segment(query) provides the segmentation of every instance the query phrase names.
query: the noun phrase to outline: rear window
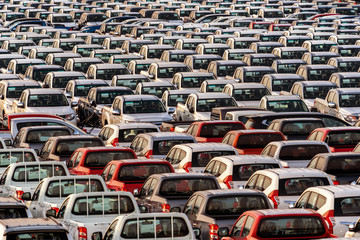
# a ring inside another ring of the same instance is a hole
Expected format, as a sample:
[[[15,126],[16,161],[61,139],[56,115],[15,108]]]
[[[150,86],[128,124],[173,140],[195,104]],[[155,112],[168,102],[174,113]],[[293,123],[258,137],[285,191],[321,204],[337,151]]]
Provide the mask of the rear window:
[[[360,203],[360,197],[356,196],[355,197],[337,198],[335,198],[334,212],[334,216],[359,216],[360,212],[360,207],[359,209]]]
[[[206,166],[209,162],[209,161],[215,157],[222,156],[233,155],[237,154],[233,151],[205,151],[201,152],[197,152],[193,153],[192,158],[192,167],[206,167]]]
[[[275,141],[283,141],[284,139],[282,135],[277,133],[270,134],[266,133],[265,134],[257,133],[255,134],[249,134],[239,135],[237,142],[236,148],[244,149],[248,148],[252,149],[253,148],[263,148],[269,143]]]
[[[35,162],[36,160],[34,155],[30,152],[14,152],[8,151],[10,152],[0,152],[0,167],[6,167],[12,163],[23,162]]]
[[[120,168],[118,176],[118,180],[121,181],[127,182],[128,181],[140,181],[138,180],[144,181],[150,176],[153,174],[169,173],[173,171],[169,168],[169,165],[165,164],[133,164],[131,165],[125,165]]]
[[[356,88],[360,87],[360,78],[345,78],[341,80],[341,87],[344,88]]]
[[[314,129],[319,128],[325,127],[323,123],[318,121],[310,122],[301,122],[285,123],[283,126],[282,133],[286,135],[306,135],[308,136]]]
[[[138,128],[134,129],[127,129],[119,130],[119,142],[132,142],[136,135],[143,133],[157,132],[158,130],[155,128]]]
[[[200,137],[209,138],[221,138],[225,136],[229,131],[238,130],[243,130],[244,128],[243,124],[229,123],[225,123],[227,124],[207,124],[202,126],[200,133]]]
[[[63,166],[59,165],[37,165],[33,166],[20,166],[15,168],[12,178],[13,181],[20,182],[28,182],[32,181],[37,182],[43,179],[48,177],[59,176],[66,176],[67,174]]]
[[[318,217],[306,216],[298,217],[274,217],[262,219],[259,224],[257,231],[257,235],[262,238],[281,238],[281,239],[293,237],[300,237],[319,236],[325,234],[326,230],[322,220]]]
[[[72,211],[73,215],[97,215],[114,214],[118,215],[123,214],[134,212],[135,208],[133,203],[130,197],[126,196],[90,196],[86,197],[80,197],[76,199]]]
[[[62,240],[68,240],[67,234],[65,230],[63,231],[55,230],[57,231],[53,230],[50,233],[49,230],[43,231],[41,231],[37,230],[36,232],[32,231],[22,231],[21,233],[17,233],[7,234],[6,237],[7,240],[29,239],[43,239]]]
[[[305,103],[301,100],[286,100],[282,101],[268,101],[267,104],[267,110],[277,112],[307,112],[309,111],[308,108]]]
[[[264,209],[268,209],[269,207],[268,203],[264,196],[260,195],[237,195],[239,196],[233,195],[235,196],[227,196],[213,197],[209,199],[206,208],[206,214],[216,218],[216,216],[223,216],[225,215],[229,217],[233,217],[237,218],[239,216],[244,212],[249,210]]]
[[[26,142],[29,143],[45,143],[50,137],[59,136],[64,136],[71,135],[71,130],[69,129],[51,129],[41,130],[37,129],[36,131],[29,131],[27,136],[26,138]]]
[[[312,187],[320,186],[329,185],[329,180],[325,177],[301,177],[299,178],[294,178],[280,179],[279,182],[279,196],[294,196],[301,195],[307,188]]]
[[[233,96],[236,100],[237,101],[257,101],[261,100],[262,97],[266,95],[271,95],[271,94],[267,88],[253,88],[251,89],[235,89],[233,92]]]
[[[153,146],[153,155],[167,155],[167,154],[173,146],[180,144],[193,143],[194,143],[194,140],[192,139],[178,139],[174,140],[168,140],[158,141],[154,141]]]
[[[173,197],[177,198],[182,197],[190,197],[194,192],[199,191],[207,190],[218,189],[218,186],[215,179],[211,178],[187,178],[186,180],[184,176],[183,179],[170,179],[162,181],[160,188],[159,194],[162,196],[167,197]]]
[[[355,157],[347,156],[348,157],[331,158],[328,160],[327,167],[325,171],[326,173],[336,175],[340,175],[345,174],[343,175],[354,174],[358,174],[360,171],[360,159],[359,157]]]
[[[59,180],[51,181],[48,185],[48,187],[45,194],[47,197],[53,197],[62,198],[66,197],[71,194],[77,193],[88,192],[98,192],[105,191],[100,181],[96,179],[65,179],[63,180]]]
[[[308,75],[308,79],[311,80],[329,80],[329,79],[332,74],[337,72],[339,70],[333,69],[319,69],[317,70],[310,70]]]
[[[93,167],[98,168],[104,168],[110,161],[115,160],[130,159],[134,159],[134,155],[129,151],[104,151],[102,152],[92,152],[87,154],[85,159],[84,166],[89,168]]]
[[[19,206],[9,206],[11,207],[2,206],[2,208],[0,208],[0,218],[3,219],[20,218],[28,218],[27,211],[26,213],[26,208],[24,205],[23,207]]]
[[[330,132],[326,138],[326,140],[325,140],[329,146],[344,145],[356,145],[359,141],[360,143],[360,131],[337,131],[335,132]]]
[[[308,98],[309,99],[321,98],[325,99],[326,96],[329,90],[335,88],[332,86],[312,86],[310,87],[305,87],[303,88],[304,94],[304,99]],[[344,87],[343,85],[342,87]]]
[[[254,173],[259,170],[268,169],[279,168],[279,164],[263,163],[254,163],[254,164],[234,165],[233,169],[233,173],[232,178],[233,176],[233,181],[247,181],[253,173]]]
[[[183,218],[175,217],[156,217],[156,219],[152,218],[147,218],[131,219],[126,221],[122,230],[121,235],[122,238],[127,239],[156,238],[154,239],[161,238],[171,239],[174,237],[185,237],[189,234],[189,230],[187,225]]]
[[[55,154],[59,156],[67,156],[72,154],[76,149],[80,148],[89,147],[104,146],[104,145],[102,141],[97,139],[92,140],[88,139],[90,140],[75,140],[65,141],[59,142],[56,148]]]
[[[328,148],[324,145],[311,145],[305,144],[307,145],[305,145],[283,146],[280,151],[279,155],[279,159],[282,160],[311,160],[316,154],[321,153],[325,153],[329,152]]]
[[[280,79],[278,80],[273,80],[272,85],[272,91],[290,91],[292,86],[295,82],[300,81],[300,79]]]

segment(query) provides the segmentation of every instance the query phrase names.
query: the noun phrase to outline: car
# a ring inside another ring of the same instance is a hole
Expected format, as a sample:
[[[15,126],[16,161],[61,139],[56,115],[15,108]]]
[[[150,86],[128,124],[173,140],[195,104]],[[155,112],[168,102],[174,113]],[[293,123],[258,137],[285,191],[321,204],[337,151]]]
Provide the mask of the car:
[[[38,82],[43,82],[45,77],[47,73],[51,72],[55,72],[59,71],[60,72],[64,71],[64,69],[62,66],[56,65],[34,65],[28,67],[24,75],[24,80],[34,80]]]
[[[100,64],[104,62],[102,60],[98,58],[82,57],[78,58],[68,58],[64,65],[64,69],[67,71],[79,71],[85,73],[86,73],[89,66],[93,64]]]
[[[228,156],[224,155],[215,157],[209,161],[205,168],[204,173],[208,173],[216,177],[222,189],[242,189],[252,174],[259,170],[266,169],[278,168],[282,168],[280,162],[270,157],[261,155],[254,155],[246,154],[248,155],[243,155],[235,156],[237,155]]]
[[[217,143],[191,143],[187,144],[181,144],[173,146],[164,159],[171,163],[175,170],[175,172],[189,172],[200,173],[204,171],[204,168],[209,162],[212,158],[220,156],[234,155],[238,155],[237,151],[231,146],[225,144]]]
[[[169,212],[178,210],[184,207],[185,204],[189,198],[194,192],[207,190],[220,189],[220,187],[215,177],[209,174],[199,173],[165,173],[161,174],[154,174],[149,177],[144,184],[141,190],[135,190],[134,195],[138,197],[137,202],[140,206],[146,207],[148,212]]]
[[[272,206],[266,196],[261,192],[254,190],[206,190],[195,192],[189,199],[185,205],[183,213],[185,213],[195,228],[201,228],[201,234],[199,239],[217,239],[213,237],[217,236],[217,229],[226,228],[230,228],[241,214],[249,210],[266,209],[272,209]]]
[[[337,57],[341,56],[337,53],[331,52],[306,52],[308,53],[304,53],[302,59],[303,60],[308,64],[327,64],[328,60],[333,57]]]
[[[348,228],[348,223],[356,222],[359,217],[359,214],[356,207],[354,205],[359,198],[360,186],[343,185],[341,186],[322,186],[312,187],[305,190],[294,205],[294,208],[303,208],[315,210],[319,213],[325,218],[328,223],[333,234],[339,237],[344,237]],[[316,199],[316,202],[313,200]]]
[[[236,83],[236,81],[232,79],[223,79],[215,80],[209,79],[211,80],[204,80],[201,85],[200,88],[200,92],[203,93],[222,93],[223,90],[226,85],[227,84],[232,83]],[[230,76],[229,78],[231,78]]]
[[[282,91],[290,91],[291,88],[294,83],[300,81],[305,81],[304,77],[301,76],[296,74],[290,74],[286,73],[278,74],[280,73],[276,74],[267,74],[263,75],[263,76],[260,83],[267,87],[269,91],[271,91],[272,96],[273,95],[280,95],[281,90]]]
[[[267,74],[274,74],[275,70],[273,68],[265,66],[247,66],[243,67],[238,67],[235,71],[233,77],[233,79],[241,83],[250,82],[260,83],[263,76]]]
[[[86,79],[85,73],[73,71],[71,72],[51,72],[47,73],[44,79],[44,80],[41,84],[43,88],[58,88],[62,90],[66,88],[67,83],[71,80],[75,80],[80,79],[78,80]]]
[[[339,45],[336,43],[331,41],[325,40],[306,40],[308,41],[304,41],[301,47],[305,48],[310,52],[328,52],[332,46],[334,46]]]
[[[142,95],[153,95],[159,98],[161,98],[163,94],[166,90],[174,90],[177,88],[172,83],[166,81],[166,82],[138,82],[135,90],[135,94]]]
[[[352,152],[355,147],[359,141],[360,135],[360,127],[332,127],[334,128],[325,127],[323,128],[318,128],[314,130],[310,134],[307,139],[310,140],[322,141],[327,143],[332,153],[333,152]]]
[[[193,54],[195,55],[190,55],[185,57],[184,62],[191,70],[193,72],[198,72],[202,69],[206,70],[207,69],[210,62],[220,60],[222,59],[221,56],[213,54],[202,54],[204,55],[197,54]],[[198,39],[184,39],[184,41],[187,40],[200,40]]]
[[[191,143],[195,143],[196,141],[192,136],[184,133],[166,132],[154,132],[152,133],[148,133],[138,134],[131,143],[130,148],[133,149],[138,157],[147,158],[160,158],[160,159],[164,158],[173,146],[178,144]]]
[[[109,86],[111,83],[112,79],[114,75],[119,75],[128,74],[130,73],[126,67],[124,65],[120,64],[91,64],[88,68],[86,75],[88,79],[101,79],[105,81]]]
[[[321,215],[313,210],[303,209],[283,209],[279,210],[255,210],[246,212],[241,215],[235,223],[231,230],[227,229],[218,229],[217,234],[223,236],[229,235],[229,237],[222,237],[223,240],[254,239],[254,240],[271,239],[303,239],[307,237],[311,237],[311,239],[327,237],[329,238],[334,238],[337,236],[332,235],[327,224]]]
[[[341,72],[337,73],[334,73],[330,76],[329,81],[337,85],[337,87],[342,88],[355,88],[359,86],[360,82],[360,73],[356,72]]]
[[[309,112],[309,110],[304,101],[299,98],[298,96],[287,95],[266,95],[261,98],[261,99],[259,103],[259,108],[264,109],[275,112]]]
[[[296,72],[299,67],[304,64],[306,64],[306,62],[300,59],[282,59],[280,60],[275,60],[273,64],[271,66],[275,71],[277,73],[291,73]]]
[[[221,142],[233,146],[237,150],[240,155],[251,154],[260,154],[267,144],[274,141],[282,141],[286,139],[284,135],[280,131],[272,130],[237,130],[233,131],[229,131],[223,138]]]
[[[320,170],[304,168],[274,168],[272,169],[258,170],[250,177],[245,186],[245,189],[256,189],[264,192],[272,202],[275,209],[276,208],[283,209],[288,208],[291,203],[295,203],[296,201],[303,191],[310,187],[316,186],[333,185],[332,181],[328,175]]]
[[[233,97],[237,102],[237,105],[240,106],[251,107],[255,107],[259,106],[259,102],[263,96],[267,95],[271,95],[270,91],[263,85],[259,83],[230,83],[224,86],[223,93],[226,93]]]
[[[155,174],[170,173],[174,172],[174,170],[170,164],[170,163],[164,160],[152,159],[150,160],[128,159],[126,160],[114,160],[109,162],[105,167],[101,174],[101,178],[102,177],[106,183],[108,189],[115,191],[127,191],[133,193],[135,189],[141,189],[144,183],[151,175]]]

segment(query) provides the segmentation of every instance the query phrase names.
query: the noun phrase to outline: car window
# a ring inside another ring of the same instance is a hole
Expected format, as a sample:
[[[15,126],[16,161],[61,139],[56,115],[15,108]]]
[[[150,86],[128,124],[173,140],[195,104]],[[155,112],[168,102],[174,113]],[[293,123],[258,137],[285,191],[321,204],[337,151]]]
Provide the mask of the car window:
[[[54,180],[50,182],[49,183],[45,193],[45,196],[52,198],[59,198],[66,197],[71,194],[75,193],[90,192],[99,192],[104,191],[104,188],[100,181],[96,179],[92,179],[91,178],[87,179],[78,179],[58,180]]]
[[[20,166],[15,168],[12,178],[13,181],[18,182],[28,182],[35,181],[33,182],[39,181],[45,178],[55,176],[66,176],[67,174],[63,166],[59,165],[30,165],[26,166]]]
[[[247,217],[249,218],[247,218],[243,229],[241,233],[241,237],[246,237],[250,232],[252,226],[255,220],[253,217],[249,216]]]
[[[112,240],[114,236],[115,231],[117,223],[118,223],[118,220],[114,220],[109,227],[104,236],[104,240]]]
[[[191,196],[194,192],[202,190],[205,190],[218,189],[218,186],[215,179],[209,178],[193,178],[179,179],[175,178],[173,179],[169,179],[162,181],[160,186],[159,195],[165,197]]]
[[[329,185],[330,184],[327,178],[325,177],[300,177],[298,178],[294,178],[280,179],[279,182],[279,196],[300,195],[305,190],[310,187],[321,186]]]
[[[329,152],[327,146],[323,145],[318,145],[320,144],[315,145],[309,144],[305,144],[307,145],[301,145],[285,146],[281,147],[279,154],[279,159],[282,160],[290,161],[297,160],[311,160],[316,154],[321,153],[325,153]]]
[[[172,172],[168,164],[154,164],[148,163],[150,164],[132,164],[122,165],[118,172],[118,176],[117,177],[118,181],[128,182],[129,181],[140,181],[145,180],[150,176],[153,174],[169,173]]]
[[[12,163],[23,162],[35,162],[36,160],[36,159],[33,153],[24,151],[22,152],[17,152],[7,151],[5,152],[0,152],[0,167],[6,167]]]
[[[230,235],[232,237],[239,237],[241,233],[241,231],[243,227],[245,220],[247,216],[245,215],[246,216],[242,216],[235,224]]]

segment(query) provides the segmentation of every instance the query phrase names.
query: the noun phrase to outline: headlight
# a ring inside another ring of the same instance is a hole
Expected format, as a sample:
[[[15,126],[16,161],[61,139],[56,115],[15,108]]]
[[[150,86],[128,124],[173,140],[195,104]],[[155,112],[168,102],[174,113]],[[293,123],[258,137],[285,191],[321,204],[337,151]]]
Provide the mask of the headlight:
[[[356,116],[350,115],[344,115],[344,119],[349,122],[356,122],[358,119]]]
[[[69,114],[65,116],[65,119],[68,120],[73,120],[75,118],[75,114],[71,113],[73,114]]]

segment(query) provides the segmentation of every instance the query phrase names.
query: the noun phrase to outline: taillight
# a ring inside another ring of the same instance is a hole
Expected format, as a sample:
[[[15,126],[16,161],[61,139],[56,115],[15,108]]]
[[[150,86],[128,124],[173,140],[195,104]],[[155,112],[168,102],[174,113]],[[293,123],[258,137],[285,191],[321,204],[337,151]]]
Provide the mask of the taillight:
[[[331,152],[335,152],[335,148],[333,147],[329,147],[329,148]]]
[[[187,172],[192,172],[192,168],[190,167],[192,167],[192,163],[190,162],[189,162],[185,163],[185,165],[183,167],[183,169]]]
[[[175,130],[174,126],[173,128],[172,126],[170,129],[170,132],[174,132]]]
[[[275,190],[268,195],[268,196],[272,201],[274,205],[274,208],[277,209],[279,204],[280,204],[278,193],[278,190]]]
[[[55,211],[57,214],[59,212],[59,208],[55,207],[51,207],[52,210],[56,210]]]
[[[168,204],[162,204],[162,212],[167,213],[171,212],[170,211],[170,205]]]
[[[16,197],[20,200],[22,200],[22,196],[24,192],[25,191],[20,190],[16,190]]]
[[[78,227],[78,240],[87,240],[87,231],[86,227]]]
[[[219,229],[218,225],[214,224],[210,224],[209,227],[210,228],[209,235],[209,239],[212,240],[217,240],[219,238],[218,233],[218,227]]]
[[[151,158],[151,157],[153,154],[153,150],[150,150],[146,152],[145,157],[147,158]]]
[[[336,224],[334,214],[334,210],[329,210],[331,211],[328,211],[323,215],[325,219],[329,225],[329,229],[332,234],[333,232],[333,228]]]
[[[229,189],[235,188],[234,187],[232,180],[232,175],[230,175],[226,177],[223,181]]]
[[[120,190],[120,191],[124,191],[127,192],[128,191],[127,188],[125,188],[121,187]]]
[[[333,181],[333,184],[336,185],[340,185],[340,182],[338,181]]]
[[[112,140],[111,145],[114,146],[118,146],[116,145],[118,142],[118,138],[116,138]]]

